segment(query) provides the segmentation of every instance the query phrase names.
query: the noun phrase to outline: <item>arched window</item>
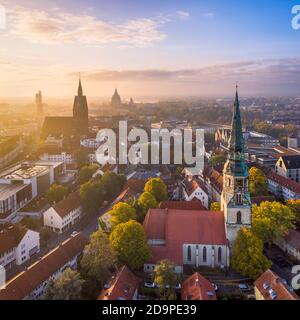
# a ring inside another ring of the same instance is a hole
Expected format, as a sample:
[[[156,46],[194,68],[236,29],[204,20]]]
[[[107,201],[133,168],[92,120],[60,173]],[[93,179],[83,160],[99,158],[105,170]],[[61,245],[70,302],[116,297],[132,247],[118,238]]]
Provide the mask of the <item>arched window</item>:
[[[191,261],[191,246],[188,246],[187,251],[187,260],[190,261]]]
[[[242,224],[242,214],[239,210],[237,213],[237,224]]]
[[[207,251],[206,247],[203,247],[203,262],[206,262],[207,260]]]
[[[222,259],[222,249],[220,246],[218,249],[218,262],[221,263]]]

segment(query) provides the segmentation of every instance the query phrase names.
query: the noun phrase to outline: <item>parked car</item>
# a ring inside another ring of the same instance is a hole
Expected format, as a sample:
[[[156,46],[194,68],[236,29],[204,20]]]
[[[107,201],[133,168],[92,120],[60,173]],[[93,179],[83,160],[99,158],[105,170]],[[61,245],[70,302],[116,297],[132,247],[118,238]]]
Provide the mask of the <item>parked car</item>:
[[[147,281],[144,283],[144,287],[147,288],[149,288],[154,289],[156,286],[154,282]]]
[[[249,285],[245,284],[239,284],[239,289],[244,292],[248,292],[252,290],[251,289]]]

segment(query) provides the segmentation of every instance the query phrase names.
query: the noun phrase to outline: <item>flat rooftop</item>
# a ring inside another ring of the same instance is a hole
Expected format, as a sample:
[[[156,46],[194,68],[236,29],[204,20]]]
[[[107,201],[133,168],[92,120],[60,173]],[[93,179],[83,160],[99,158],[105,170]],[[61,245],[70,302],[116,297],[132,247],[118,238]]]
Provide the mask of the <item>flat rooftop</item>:
[[[16,193],[24,188],[29,185],[27,185],[22,183],[19,183],[15,184],[0,184],[0,201],[8,198],[12,195]]]
[[[7,170],[1,174],[0,178],[3,179],[11,180],[15,180],[30,179],[31,178],[39,175],[46,172],[48,170],[48,166],[44,165],[45,166],[39,165],[33,165],[29,164],[31,165],[20,165],[17,167],[11,168],[11,170]]]

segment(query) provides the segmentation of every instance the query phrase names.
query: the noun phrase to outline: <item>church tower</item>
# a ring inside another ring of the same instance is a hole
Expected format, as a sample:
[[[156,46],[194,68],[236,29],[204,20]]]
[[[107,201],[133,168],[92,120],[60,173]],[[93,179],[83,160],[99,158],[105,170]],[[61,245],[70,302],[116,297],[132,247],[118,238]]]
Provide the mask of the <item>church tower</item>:
[[[225,221],[226,235],[231,247],[236,238],[238,230],[244,227],[251,228],[252,223],[251,202],[248,184],[249,186],[249,179],[248,168],[244,158],[244,143],[238,94],[238,87],[236,87],[236,94],[233,113],[231,135],[228,146],[228,157],[223,170],[223,189],[221,199],[221,208],[225,216]]]
[[[87,133],[88,129],[88,106],[86,96],[83,95],[83,92],[81,83],[81,79],[79,77],[78,94],[77,96],[75,96],[73,107],[73,117],[75,133],[78,134],[83,134]]]

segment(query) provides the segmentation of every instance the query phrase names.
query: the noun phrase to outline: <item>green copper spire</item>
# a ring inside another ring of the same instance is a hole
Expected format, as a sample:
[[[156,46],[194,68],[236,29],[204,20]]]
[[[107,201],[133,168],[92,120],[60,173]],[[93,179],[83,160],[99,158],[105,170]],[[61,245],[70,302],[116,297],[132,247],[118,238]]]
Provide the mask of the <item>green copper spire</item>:
[[[233,111],[233,115],[231,129],[231,135],[229,140],[228,149],[229,153],[228,155],[228,159],[224,167],[224,172],[231,175],[238,176],[248,176],[248,169],[244,159],[244,142],[242,129],[242,125],[240,111],[240,107],[238,95],[238,86],[236,86],[236,93]]]
[[[240,107],[238,95],[238,87],[236,84],[236,94],[235,98],[233,114],[232,123],[231,128],[232,126],[231,132],[231,136],[230,138],[228,147],[230,152],[243,152],[244,150],[244,145],[242,127],[240,111]]]

